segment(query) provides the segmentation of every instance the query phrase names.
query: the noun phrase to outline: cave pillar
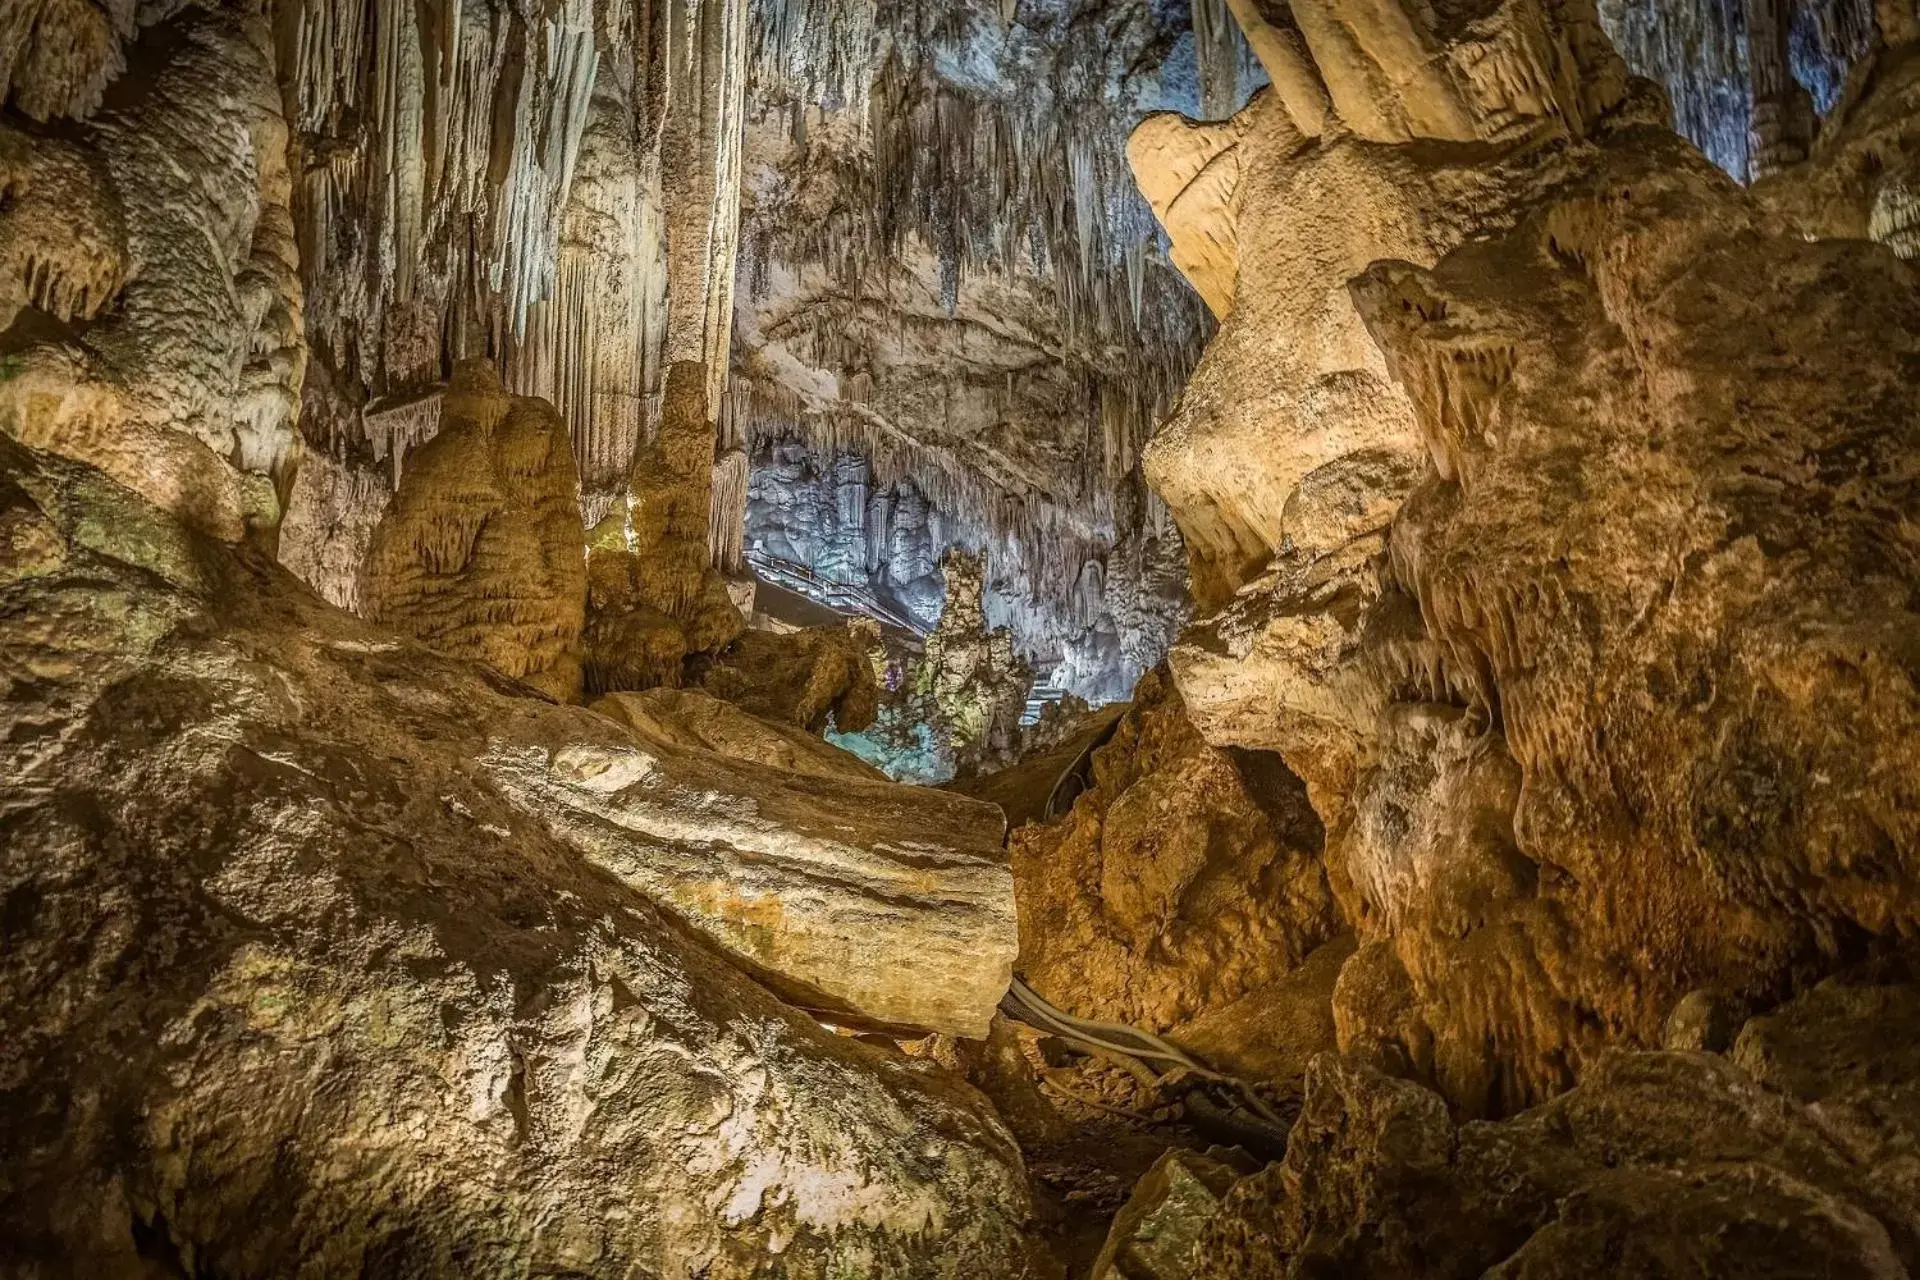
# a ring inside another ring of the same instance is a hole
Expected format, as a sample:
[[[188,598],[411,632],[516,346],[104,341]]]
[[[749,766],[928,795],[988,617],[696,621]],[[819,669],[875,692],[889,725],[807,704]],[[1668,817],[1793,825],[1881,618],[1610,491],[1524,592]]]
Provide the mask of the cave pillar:
[[[667,241],[669,302],[666,357],[669,363],[696,361],[705,364],[707,404],[723,402],[728,367],[735,268],[737,260],[746,55],[747,12],[744,0],[670,0],[667,16],[666,94],[662,162]]]
[[[1792,78],[1788,60],[1788,39],[1790,12],[1786,0],[1746,0],[1752,101],[1749,144],[1751,180],[1757,180],[1806,160],[1811,139],[1813,110],[1805,90]]]

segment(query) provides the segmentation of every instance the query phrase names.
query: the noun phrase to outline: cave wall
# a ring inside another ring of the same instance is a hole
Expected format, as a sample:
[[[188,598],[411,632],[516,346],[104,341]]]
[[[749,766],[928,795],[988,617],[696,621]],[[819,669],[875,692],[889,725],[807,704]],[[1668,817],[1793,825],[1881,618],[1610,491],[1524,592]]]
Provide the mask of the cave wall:
[[[983,550],[1007,620],[1029,658],[1102,700],[1117,696],[1156,659],[1166,633],[1147,635],[1123,658],[1115,641],[1145,615],[1174,613],[1179,592],[1137,546],[1168,537],[1171,527],[1136,478],[1141,443],[1177,393],[1209,326],[1203,309],[1168,265],[1157,227],[1124,173],[1125,133],[1138,112],[1167,104],[1229,113],[1263,77],[1224,6],[1171,4],[832,4],[798,1],[760,6],[749,110],[741,292],[736,329],[732,436],[761,455],[774,441],[802,439],[824,472],[844,452],[866,459],[881,488],[909,479],[940,513],[949,543]],[[1083,596],[1098,576],[1118,601],[1091,621],[1060,604]]]
[[[1911,25],[1891,24],[1810,158],[1748,191],[1666,126],[1666,102],[1635,79],[1578,7],[1509,5],[1463,29],[1407,21],[1443,53],[1416,73],[1405,27],[1331,39],[1300,4],[1312,89],[1274,92],[1233,123],[1149,118],[1133,141],[1138,170],[1175,240],[1176,257],[1193,264],[1229,309],[1176,411],[1149,445],[1146,469],[1183,523],[1200,614],[1171,652],[1186,714],[1213,745],[1279,752],[1306,787],[1328,833],[1325,867],[1359,948],[1342,969],[1331,1000],[1341,1049],[1436,1086],[1464,1114],[1507,1114],[1567,1090],[1613,1045],[1654,1045],[1683,999],[1759,1008],[1911,932],[1912,337],[1917,293],[1898,207],[1912,168]],[[1181,255],[1181,241],[1208,238],[1213,253]]]

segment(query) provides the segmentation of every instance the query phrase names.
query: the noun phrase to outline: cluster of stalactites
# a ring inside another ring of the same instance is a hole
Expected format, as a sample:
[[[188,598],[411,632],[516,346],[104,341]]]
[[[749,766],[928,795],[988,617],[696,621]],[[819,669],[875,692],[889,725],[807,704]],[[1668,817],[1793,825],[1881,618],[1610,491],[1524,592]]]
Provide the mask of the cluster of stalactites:
[[[1127,109],[1084,86],[995,96],[959,88],[936,73],[943,42],[961,41],[955,7],[928,3],[884,6],[841,0],[782,0],[757,7],[751,100],[759,111],[785,113],[795,148],[806,148],[809,109],[863,112],[868,161],[836,174],[845,193],[825,219],[767,219],[755,228],[757,239],[743,246],[750,289],[764,282],[766,263],[820,264],[857,295],[885,282],[909,241],[924,245],[939,260],[946,305],[956,303],[963,277],[982,273],[1044,281],[1054,290],[1067,340],[1095,349],[1120,347],[1128,366],[1166,371],[1177,386],[1206,339],[1202,310],[1165,262],[1164,243],[1150,211],[1133,186],[1124,161]],[[1230,52],[1239,47],[1229,25]]]
[[[889,523],[911,507],[925,512],[913,518],[929,532],[931,561],[955,548],[979,556],[985,564],[994,624],[1010,627],[1016,652],[1037,667],[1051,668],[1098,626],[1117,627],[1116,604],[1172,617],[1180,610],[1179,583],[1158,580],[1157,562],[1182,563],[1178,532],[1163,500],[1139,483],[1123,484],[1100,520],[1039,494],[1009,492],[937,453],[921,452],[864,430],[858,421],[843,421],[837,430],[795,431],[777,418],[762,418],[745,427],[752,457],[766,461],[782,441],[799,440],[807,455],[804,483],[836,491],[813,500],[826,519],[849,525],[839,541],[866,548],[865,564],[808,565],[825,578],[839,580],[849,573],[876,574],[893,533]],[[1157,660],[1172,632],[1137,637],[1141,653],[1130,660],[1141,669]],[[861,496],[855,503],[844,500],[849,487]],[[746,399],[736,378],[735,396]]]
[[[374,440],[374,421],[386,408],[431,390],[455,358],[484,353],[497,359],[512,390],[553,400],[570,426],[589,512],[621,489],[630,461],[657,421],[665,362],[696,358],[721,377],[734,274],[746,9],[738,0],[620,0],[612,5],[585,0],[432,0],[420,5],[367,5],[340,0],[294,0],[281,31],[302,172],[296,200],[308,280],[321,283],[309,335],[334,375],[316,444],[402,456],[408,441]]]
[[[1686,0],[1678,5],[1658,0],[1600,0],[1599,13],[1604,27],[1632,71],[1663,84],[1672,102],[1675,127],[1732,176],[1745,182],[1767,170],[1778,95],[1805,92],[1813,110],[1823,114],[1835,106],[1850,66],[1870,48],[1876,36],[1872,0]]]

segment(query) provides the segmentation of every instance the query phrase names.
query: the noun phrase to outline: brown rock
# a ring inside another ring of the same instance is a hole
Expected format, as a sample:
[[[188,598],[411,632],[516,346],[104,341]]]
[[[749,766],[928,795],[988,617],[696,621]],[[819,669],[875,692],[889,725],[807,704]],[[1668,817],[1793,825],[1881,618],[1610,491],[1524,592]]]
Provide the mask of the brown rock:
[[[658,435],[634,454],[625,506],[594,532],[588,566],[589,594],[586,651],[587,688],[593,693],[681,685],[685,657],[716,651],[738,638],[747,626],[724,577],[712,567],[709,544],[715,431],[708,412],[706,366],[683,360],[669,368]]]
[[[1851,1000],[1816,993],[1789,1007],[1766,1033],[1774,1060],[1794,1059],[1822,1083],[1845,1081],[1851,1142],[1830,1126],[1826,1106],[1775,1092],[1713,1054],[1612,1052],[1600,1058],[1580,1085],[1551,1103],[1506,1122],[1454,1124],[1439,1097],[1416,1085],[1323,1056],[1309,1073],[1305,1105],[1284,1161],[1238,1184],[1207,1228],[1192,1273],[1225,1280],[1346,1274],[1418,1277],[1828,1275],[1899,1277],[1914,1263],[1916,1216],[1909,1178],[1913,1072],[1903,1038],[1887,1035],[1912,1017],[1911,987],[1869,987]],[[1869,1021],[1898,1009],[1898,1021]]]
[[[1201,1235],[1240,1173],[1229,1165],[1199,1153],[1175,1149],[1162,1156],[1136,1184],[1130,1198],[1115,1219],[1106,1242],[1091,1271],[1089,1280],[1186,1280],[1193,1275],[1193,1254]]]
[[[373,534],[360,593],[369,619],[404,632],[451,656],[482,661],[563,701],[577,700],[581,692],[581,631],[586,592],[584,548],[574,496],[578,484],[565,425],[546,401],[506,395],[490,365],[475,361],[459,369],[442,397],[440,433],[415,453],[393,501]]]
[[[857,732],[872,725],[878,710],[879,690],[869,653],[879,640],[870,624],[855,623],[839,626],[811,627],[785,633],[748,631],[703,666],[697,679],[707,691],[761,717],[799,726],[813,733],[823,732],[830,723],[842,732]]]
[[[1111,740],[1093,753],[1094,785],[1061,821],[1016,830],[1010,842],[1021,922],[1021,968],[1036,990],[1071,1013],[1164,1031],[1287,974],[1336,930],[1333,905],[1319,861],[1321,833],[1299,782],[1272,756],[1209,747],[1187,722],[1178,695],[1163,675],[1149,674]]]
[[[857,757],[789,724],[762,719],[729,702],[695,690],[652,689],[642,693],[618,693],[597,701],[592,709],[640,732],[643,736],[683,746],[709,750],[740,760],[769,766],[785,772],[823,778],[850,778],[869,781],[884,780],[884,775]]]
[[[277,567],[194,534],[98,474],[0,442],[6,528],[39,522],[56,530],[65,560],[0,585],[0,764],[7,814],[0,864],[8,943],[0,952],[0,1239],[9,1271],[136,1276],[163,1264],[234,1275],[700,1274],[744,1279],[778,1266],[808,1280],[853,1275],[1023,1276],[1026,1182],[1006,1131],[970,1091],[836,1035],[778,1003],[651,904],[545,832],[540,809],[504,794],[481,761],[539,743],[637,753],[625,730],[600,716],[533,697],[483,668],[446,659],[324,606]]]

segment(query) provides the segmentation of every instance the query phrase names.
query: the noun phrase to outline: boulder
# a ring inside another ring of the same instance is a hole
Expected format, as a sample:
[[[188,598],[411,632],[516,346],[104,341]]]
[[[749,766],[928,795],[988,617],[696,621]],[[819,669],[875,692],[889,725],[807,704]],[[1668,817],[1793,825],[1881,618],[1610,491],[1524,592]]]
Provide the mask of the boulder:
[[[936,1073],[857,1043],[784,1006],[671,916],[547,829],[582,822],[580,804],[542,799],[541,787],[680,824],[656,838],[712,870],[716,833],[756,831],[757,852],[804,863],[808,839],[776,822],[856,783],[800,777],[756,797],[774,770],[651,739],[340,614],[265,560],[196,535],[90,468],[0,445],[0,809],[0,890],[7,940],[0,963],[0,1267],[29,1274],[417,1275],[1024,1276],[1028,1189],[1012,1141],[978,1096]],[[898,846],[892,911],[938,882],[952,845],[935,839]],[[560,769],[539,787],[499,781],[536,763]],[[878,866],[878,848],[844,845]]]

